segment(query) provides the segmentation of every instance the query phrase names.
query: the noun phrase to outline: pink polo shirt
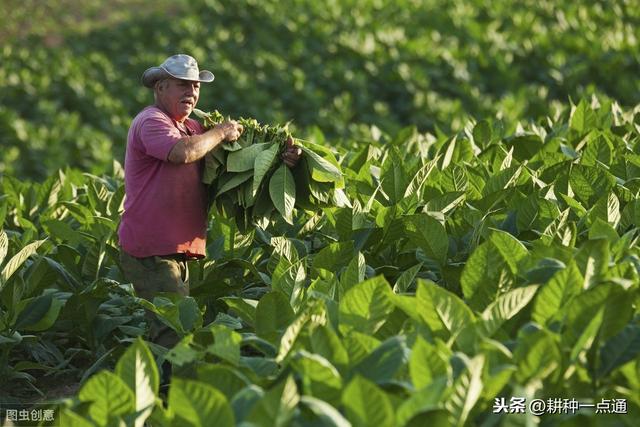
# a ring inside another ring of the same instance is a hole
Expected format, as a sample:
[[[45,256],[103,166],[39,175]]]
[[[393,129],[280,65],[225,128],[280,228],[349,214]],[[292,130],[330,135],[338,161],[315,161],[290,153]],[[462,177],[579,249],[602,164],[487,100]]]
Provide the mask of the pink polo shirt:
[[[175,144],[188,134],[178,128],[176,122],[155,106],[149,106],[140,112],[134,119],[129,130],[125,158],[125,192],[124,211],[118,233],[121,247],[126,252],[135,257],[143,257],[181,253],[201,257],[205,255],[205,245],[207,222],[207,197],[206,188],[202,182],[202,161],[185,164],[170,163],[167,159],[169,153]],[[192,119],[186,119],[184,123],[189,130],[189,134],[202,134],[204,130],[200,123]]]

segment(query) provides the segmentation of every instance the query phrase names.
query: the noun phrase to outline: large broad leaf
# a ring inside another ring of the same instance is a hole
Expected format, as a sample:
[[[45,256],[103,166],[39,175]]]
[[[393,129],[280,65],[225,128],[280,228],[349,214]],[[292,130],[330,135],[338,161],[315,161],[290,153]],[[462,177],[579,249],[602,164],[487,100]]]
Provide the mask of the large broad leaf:
[[[290,305],[287,296],[280,292],[274,291],[266,294],[261,298],[256,309],[256,331],[257,335],[265,339],[275,345],[284,331],[289,325],[294,317],[294,313]]]
[[[323,269],[331,271],[338,271],[340,267],[345,265],[353,258],[355,251],[353,242],[352,240],[344,242],[335,242],[328,245],[316,254],[313,259],[313,267],[316,269]]]
[[[328,360],[339,369],[347,367],[349,363],[349,357],[342,340],[333,329],[326,325],[322,325],[315,328],[311,334],[311,347],[314,353],[321,355]]]
[[[37,240],[25,246],[6,263],[0,274],[0,291],[3,289],[9,279],[22,265],[28,258],[36,253],[38,248],[46,241],[44,240]]]
[[[392,299],[394,295],[387,281],[381,275],[364,282],[359,283],[348,291],[341,300],[339,305],[340,321],[339,328],[341,332],[345,333],[353,329],[369,334],[373,334],[380,328],[394,308],[394,304]]]
[[[444,226],[434,218],[426,214],[407,216],[404,220],[407,233],[411,240],[424,251],[427,256],[438,261],[442,264],[446,263],[449,243],[448,237]]]
[[[330,427],[350,427],[351,425],[338,410],[328,403],[310,396],[302,396],[300,399],[300,404],[305,408],[311,411],[317,420],[318,424],[309,424],[312,425],[320,425]]]
[[[342,180],[342,174],[339,168],[318,154],[310,148],[300,145],[300,147],[306,155],[307,162],[311,173],[312,179],[319,182],[336,182]]]
[[[576,195],[579,201],[587,206],[591,206],[603,195],[608,194],[615,184],[615,177],[605,170],[601,168],[581,165],[572,165],[569,177],[569,184]]]
[[[237,173],[230,173],[222,176],[227,178],[224,182],[222,177],[218,182],[217,187],[216,197],[217,197],[228,191],[237,187],[249,180],[253,176],[254,172],[251,170],[243,172]]]
[[[135,395],[135,411],[139,413],[135,421],[135,426],[139,427],[143,426],[147,417],[151,414],[159,387],[159,376],[157,367],[152,354],[148,347],[139,336],[129,347],[119,360],[114,371],[123,381]]]
[[[48,294],[34,299],[19,315],[15,327],[18,329],[32,331],[43,331],[52,327],[55,323],[65,302],[57,298],[51,298]]]
[[[592,129],[596,124],[597,117],[592,108],[588,105],[586,100],[582,99],[578,104],[578,105],[572,108],[571,115],[569,121],[571,129],[572,129],[580,133],[585,133]]]
[[[84,402],[91,402],[88,412],[92,419],[99,425],[107,425],[110,418],[120,416],[134,411],[135,403],[134,394],[124,381],[114,374],[107,371],[102,371],[89,379],[84,385],[78,394],[78,398]]]
[[[405,193],[409,184],[409,178],[405,168],[407,168],[406,162],[403,162],[396,147],[389,151],[389,155],[382,166],[381,184],[385,194],[388,196],[390,204],[395,204],[404,198]]]
[[[8,247],[9,243],[7,235],[3,229],[0,229],[0,266],[3,263],[6,256],[8,252]]]
[[[225,297],[221,298],[229,308],[235,312],[245,323],[251,327],[254,327],[255,321],[255,314],[258,301],[236,297]]]
[[[207,352],[208,352],[235,366],[238,366],[240,362],[240,348],[242,340],[242,336],[236,332],[223,325],[213,325],[210,329],[214,336],[214,343],[207,347]]]
[[[447,330],[449,336],[454,337],[466,326],[474,322],[474,315],[467,305],[458,297],[435,283],[419,279],[416,297],[416,302],[418,306],[418,312],[425,323],[434,333],[442,335],[440,331]]]
[[[172,410],[178,420],[183,420],[190,423],[194,426],[209,426],[215,419],[215,425],[223,427],[228,426],[235,426],[234,415],[226,398],[221,392],[211,386],[198,381],[180,379],[173,377],[168,399],[169,409]]]
[[[538,289],[538,285],[531,285],[523,287],[516,288],[509,291],[499,297],[485,309],[482,315],[482,328],[485,334],[490,337],[506,322],[526,307],[533,298]]]
[[[264,395],[264,391],[258,386],[251,384],[234,394],[234,395],[231,401],[231,405],[235,416],[236,421],[239,425],[252,410]]]
[[[288,376],[285,380],[281,381],[265,393],[264,397],[254,405],[251,411],[245,420],[261,427],[283,427],[288,425],[292,417],[297,406],[301,399],[295,382],[292,376]]]
[[[573,261],[566,268],[556,273],[539,291],[535,301],[532,314],[532,318],[537,322],[542,325],[559,316],[562,308],[566,307],[570,300],[581,291],[584,279]]]
[[[597,378],[603,378],[615,369],[633,360],[638,360],[640,353],[640,325],[636,324],[628,324],[621,332],[608,340],[600,350],[600,365],[597,371]]]
[[[407,348],[405,340],[403,336],[395,336],[386,340],[360,361],[353,369],[353,373],[358,373],[364,377],[378,384],[384,384],[390,382],[395,376],[398,371],[406,364],[409,359],[410,350]]]
[[[509,267],[512,273],[516,274],[518,270],[518,263],[528,255],[528,252],[526,248],[520,241],[510,234],[502,230],[492,229],[489,239],[493,245],[501,254],[505,262]]]
[[[463,270],[460,281],[463,293],[469,305],[476,310],[482,310],[495,299],[500,287],[505,263],[501,254],[490,242],[484,242],[476,248],[468,259]]]
[[[563,344],[574,345],[599,310],[604,309],[603,321],[599,334],[599,339],[606,340],[620,332],[629,322],[634,315],[633,300],[630,296],[630,292],[621,286],[616,284],[604,283],[586,291],[573,298],[566,308],[565,326],[563,330]]]
[[[230,400],[238,393],[246,387],[250,385],[249,379],[243,375],[240,371],[220,364],[202,364],[197,367],[197,380],[214,387],[219,390]]]
[[[252,191],[254,196],[256,196],[262,182],[267,173],[275,163],[279,150],[278,144],[274,144],[266,150],[260,152],[256,157],[254,163],[254,175]]]
[[[291,224],[293,223],[293,211],[295,203],[296,191],[294,180],[290,170],[286,165],[282,164],[274,173],[269,182],[269,193],[272,201],[275,207],[286,221]]]
[[[525,384],[530,381],[537,380],[542,380],[559,368],[562,362],[561,354],[557,344],[551,334],[545,330],[539,330],[523,337],[518,343],[514,352],[514,359],[519,369],[514,373],[519,384]]]
[[[449,377],[451,374],[451,368],[449,363],[450,351],[439,339],[435,344],[430,344],[419,336],[411,349],[411,354],[409,364],[409,369],[411,380],[416,390],[420,390],[430,385],[437,377]]]
[[[342,394],[342,402],[348,418],[354,427],[383,426],[393,427],[394,423],[394,411],[390,401],[386,394],[373,383],[358,375],[348,385]]]
[[[340,290],[339,295],[340,297],[355,285],[363,281],[365,276],[366,266],[365,258],[362,253],[358,252],[356,256],[352,258],[347,267],[342,274],[340,278]]]
[[[450,413],[450,417],[451,425],[460,426],[464,426],[471,411],[479,399],[483,387],[482,374],[485,360],[485,356],[481,354],[468,361],[464,357],[466,368],[456,379],[451,390],[451,394],[444,405]]]
[[[226,162],[227,171],[232,172],[242,172],[254,169],[257,156],[262,152],[271,147],[272,144],[265,143],[257,143],[236,151],[230,152],[227,157],[227,164]],[[277,147],[278,147],[278,144],[273,144]]]
[[[293,359],[293,365],[296,372],[300,374],[304,394],[313,396],[333,404],[339,404],[338,398],[343,387],[342,377],[338,371],[328,360],[321,356],[304,351],[299,351]]]

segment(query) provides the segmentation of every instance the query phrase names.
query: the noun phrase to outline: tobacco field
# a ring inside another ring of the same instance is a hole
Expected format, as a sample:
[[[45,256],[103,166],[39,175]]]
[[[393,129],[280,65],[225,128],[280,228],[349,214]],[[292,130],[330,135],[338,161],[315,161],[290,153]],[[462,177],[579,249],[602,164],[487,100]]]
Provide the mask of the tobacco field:
[[[35,404],[54,408],[59,426],[633,426],[640,414],[640,60],[636,30],[640,15],[630,2],[551,2],[337,1],[244,1],[160,2],[143,13],[123,8],[106,14],[99,1],[80,1],[76,27],[62,25],[64,12],[52,7],[29,35],[8,21],[0,41],[0,224],[0,407]],[[139,299],[119,268],[117,229],[124,199],[123,155],[129,121],[153,96],[138,83],[141,72],[177,51],[191,54],[217,77],[210,86],[202,85],[199,109],[284,126],[304,149],[303,161],[290,170],[274,162],[267,142],[247,139],[211,157],[209,183],[220,200],[211,208],[206,260],[189,262],[190,296],[158,295],[152,302]],[[169,350],[145,341],[145,308],[154,312],[182,338]],[[545,401],[546,414],[496,412],[496,404],[514,397]],[[555,399],[574,399],[591,406],[572,411],[550,410]],[[597,413],[594,405],[605,400],[625,402],[624,413]],[[16,23],[35,11],[27,1],[9,14]],[[173,366],[170,384],[162,384],[161,365],[168,360]],[[259,194],[268,210],[253,207]]]

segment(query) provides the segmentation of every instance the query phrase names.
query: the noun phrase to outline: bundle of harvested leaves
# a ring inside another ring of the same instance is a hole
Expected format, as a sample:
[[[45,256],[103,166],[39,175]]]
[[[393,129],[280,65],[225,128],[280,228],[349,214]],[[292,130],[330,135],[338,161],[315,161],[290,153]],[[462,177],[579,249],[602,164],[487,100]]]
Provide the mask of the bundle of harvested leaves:
[[[262,125],[254,119],[239,118],[238,122],[245,128],[242,136],[236,141],[223,144],[206,155],[203,182],[208,185],[216,214],[235,218],[239,229],[246,229],[253,223],[265,228],[276,211],[288,223],[293,224],[294,208],[312,210],[327,206],[344,206],[350,204],[344,192],[344,178],[337,159],[329,149],[313,143],[294,138],[286,125]],[[302,149],[303,155],[295,167],[289,168],[283,162],[281,155],[291,141]],[[206,129],[224,121],[224,117],[216,110],[209,113],[196,109],[195,113],[203,122]]]

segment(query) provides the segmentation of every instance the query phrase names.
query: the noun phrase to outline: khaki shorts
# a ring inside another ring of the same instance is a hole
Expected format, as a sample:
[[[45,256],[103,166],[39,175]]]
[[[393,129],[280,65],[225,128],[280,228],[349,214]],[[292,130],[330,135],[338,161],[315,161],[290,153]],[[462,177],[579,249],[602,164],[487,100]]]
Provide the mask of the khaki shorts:
[[[131,281],[138,296],[145,299],[152,301],[158,292],[173,292],[183,296],[189,296],[188,277],[188,271],[186,259],[180,255],[158,256],[153,256],[142,258],[133,257],[122,250],[120,252],[120,260],[126,279]]]
[[[154,297],[160,292],[172,292],[184,296],[189,296],[188,275],[188,270],[186,258],[180,254],[165,256],[153,256],[142,258],[134,257],[120,249],[120,262],[126,279],[132,283],[138,297],[143,298],[152,302]],[[146,317],[149,328],[149,341],[171,349],[179,341],[179,337],[173,330],[158,319],[155,314],[147,310]]]

